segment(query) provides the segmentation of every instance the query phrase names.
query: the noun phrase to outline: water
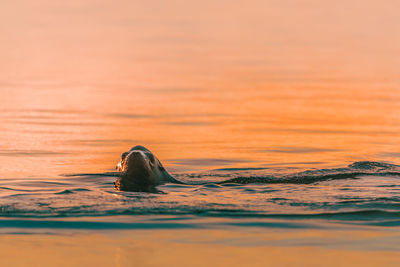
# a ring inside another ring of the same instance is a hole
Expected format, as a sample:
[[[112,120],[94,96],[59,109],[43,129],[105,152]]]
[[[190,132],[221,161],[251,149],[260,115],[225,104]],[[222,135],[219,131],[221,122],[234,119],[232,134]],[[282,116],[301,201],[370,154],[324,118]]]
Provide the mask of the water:
[[[92,174],[71,174],[52,181],[44,181],[28,179],[3,179],[1,186],[2,191],[1,208],[3,217],[40,218],[98,216],[141,215],[189,215],[233,218],[238,217],[260,218],[323,219],[336,220],[341,223],[398,226],[400,210],[399,185],[400,166],[374,162],[357,162],[345,168],[312,170],[303,172],[291,173],[286,168],[275,170],[270,168],[250,169],[237,168],[221,169],[207,172],[175,174],[175,177],[186,184],[168,184],[157,187],[161,193],[119,192],[114,189],[113,182],[118,177],[116,173]]]
[[[400,50],[398,1],[381,2],[337,1],[328,4],[317,1],[251,1],[246,4],[229,1],[211,1],[193,2],[121,1],[117,4],[104,1],[82,1],[78,3],[55,3],[45,0],[33,2],[20,0],[4,4],[0,11],[0,204],[0,264],[5,265],[65,266],[78,265],[132,266],[132,262],[146,266],[176,265],[176,257],[183,266],[205,266],[211,258],[216,265],[265,266],[266,261],[275,266],[398,266],[400,259],[400,161],[399,138],[400,122]],[[156,155],[171,174],[186,184],[167,184],[157,187],[163,193],[119,192],[114,189],[115,167],[122,153],[135,145],[144,145]]]

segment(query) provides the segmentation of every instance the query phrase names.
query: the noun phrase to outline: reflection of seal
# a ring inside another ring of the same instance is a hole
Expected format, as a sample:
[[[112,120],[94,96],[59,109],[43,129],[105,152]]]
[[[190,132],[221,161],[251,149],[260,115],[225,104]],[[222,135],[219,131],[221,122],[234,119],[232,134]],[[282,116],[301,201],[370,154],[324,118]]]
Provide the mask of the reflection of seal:
[[[155,186],[168,182],[177,183],[181,183],[172,177],[164,168],[160,162],[149,150],[142,146],[136,146],[121,155],[121,160],[116,167],[119,172],[120,170],[120,177],[116,180],[115,185],[116,189],[123,191],[136,191],[157,192]]]

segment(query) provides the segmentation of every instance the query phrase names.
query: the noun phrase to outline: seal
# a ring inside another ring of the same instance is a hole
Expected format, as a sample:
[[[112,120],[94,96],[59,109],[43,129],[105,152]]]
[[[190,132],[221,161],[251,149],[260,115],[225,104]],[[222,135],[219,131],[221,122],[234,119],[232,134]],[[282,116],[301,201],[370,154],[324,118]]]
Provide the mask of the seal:
[[[123,153],[120,161],[117,165],[116,168],[119,172],[119,177],[114,183],[116,189],[122,191],[152,192],[158,192],[155,186],[167,183],[182,183],[171,176],[162,165],[160,161],[146,148],[142,146],[135,146],[128,151]]]

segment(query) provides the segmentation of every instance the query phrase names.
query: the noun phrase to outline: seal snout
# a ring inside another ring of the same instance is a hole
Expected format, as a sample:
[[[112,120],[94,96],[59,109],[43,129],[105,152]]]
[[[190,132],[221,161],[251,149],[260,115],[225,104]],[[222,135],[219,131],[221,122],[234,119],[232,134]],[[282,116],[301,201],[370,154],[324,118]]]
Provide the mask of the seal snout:
[[[153,164],[149,159],[147,154],[142,151],[134,150],[132,150],[128,152],[130,153],[123,154],[121,158],[121,161],[117,164],[116,169],[122,173],[132,177],[131,178],[133,179],[133,176],[141,176],[145,173],[148,173],[153,168]]]
[[[133,163],[133,164],[137,164],[141,165],[143,164],[147,164],[147,157],[140,151],[132,151],[129,155],[129,165]]]
[[[135,165],[139,165],[139,166],[143,165],[147,165],[147,163],[146,156],[140,151],[129,151],[131,152],[126,152],[122,154],[121,159],[116,166],[116,170],[122,172],[126,171],[128,167],[133,168],[131,167],[135,167]]]

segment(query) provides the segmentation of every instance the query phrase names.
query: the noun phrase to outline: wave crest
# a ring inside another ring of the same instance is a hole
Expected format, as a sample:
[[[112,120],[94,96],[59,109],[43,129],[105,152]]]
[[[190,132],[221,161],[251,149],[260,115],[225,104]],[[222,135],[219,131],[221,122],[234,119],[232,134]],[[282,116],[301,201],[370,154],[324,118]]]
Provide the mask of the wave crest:
[[[396,176],[400,175],[400,166],[388,163],[368,161],[362,161],[358,162],[355,162],[349,165],[345,168],[321,169],[317,170],[310,170],[302,172],[283,175],[273,175],[275,174],[264,176],[238,176],[218,183],[220,184],[231,183],[247,184],[252,183],[261,183],[265,184],[280,183],[303,184],[309,184],[328,180],[347,179],[355,179],[362,175],[377,176],[384,176],[388,175],[392,176]]]

